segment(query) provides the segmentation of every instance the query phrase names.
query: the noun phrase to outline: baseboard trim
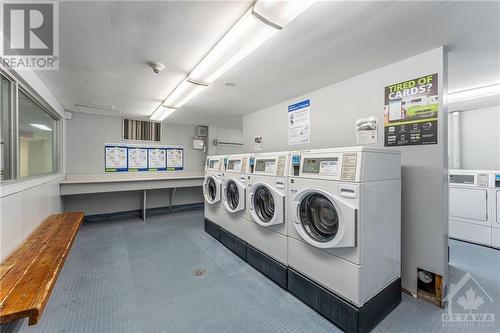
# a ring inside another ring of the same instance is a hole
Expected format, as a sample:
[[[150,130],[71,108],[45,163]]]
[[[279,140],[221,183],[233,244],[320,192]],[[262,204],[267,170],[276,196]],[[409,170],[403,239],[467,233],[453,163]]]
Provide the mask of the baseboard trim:
[[[94,223],[121,220],[119,219],[136,218],[141,217],[141,209],[137,210],[134,210],[100,214],[86,215],[84,223]],[[176,213],[184,211],[197,210],[203,209],[205,203],[193,203],[191,204],[184,204],[172,206],[171,209],[168,206],[152,208],[148,208],[146,211],[146,216],[153,216],[163,214],[172,213]]]

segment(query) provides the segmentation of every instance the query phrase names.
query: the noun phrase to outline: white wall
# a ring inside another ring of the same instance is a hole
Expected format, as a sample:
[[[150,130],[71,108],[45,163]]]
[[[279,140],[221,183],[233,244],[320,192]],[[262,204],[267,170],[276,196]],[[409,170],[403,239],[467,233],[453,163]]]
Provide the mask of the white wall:
[[[67,153],[66,170],[68,174],[89,174],[104,173],[104,145],[107,143],[117,143],[121,142],[122,118],[79,113],[72,113],[72,119],[67,121]],[[184,168],[185,171],[203,171],[204,166],[203,153],[201,150],[192,150],[192,141],[195,134],[195,125],[182,125],[162,123],[162,141],[154,144],[175,145],[179,145],[183,146],[185,155]]]
[[[121,142],[122,118],[79,113],[72,113],[72,119],[67,121],[67,158],[66,162],[68,174],[95,174],[104,173],[104,144]],[[121,212],[141,209],[141,192],[134,191],[132,192],[109,193],[86,195],[77,195],[64,197],[64,211],[81,210],[87,215]],[[184,171],[204,171],[204,151],[192,149],[192,140],[195,134],[195,125],[183,125],[163,123],[162,128],[162,142],[156,144],[173,145],[181,145],[184,149]],[[203,202],[202,188],[183,188],[177,190],[173,205],[177,205]],[[168,190],[148,191],[148,208],[163,207],[168,205]]]
[[[0,243],[0,261],[2,261],[23,242],[40,223],[49,215],[61,212],[62,208],[61,201],[59,194],[59,185],[60,179],[56,179],[6,196],[2,196],[1,201]]]
[[[354,128],[358,117],[376,116],[383,124],[384,86],[429,74],[438,73],[439,91],[440,97],[446,89],[445,57],[441,47],[373,71],[366,73],[296,98],[244,116],[243,126],[245,149],[249,152],[253,150],[253,140],[255,136],[263,136],[263,151],[294,150],[300,149],[351,146],[356,144]],[[426,146],[414,146],[398,148],[402,153],[402,281],[403,287],[415,294],[417,287],[417,267],[443,275],[446,282],[447,270],[447,121],[445,108],[441,105],[438,123],[439,137],[439,144]],[[311,142],[305,145],[289,146],[287,132],[288,124],[287,105],[304,99],[311,99]],[[383,146],[383,126],[379,126],[379,141],[375,146]]]
[[[244,147],[236,145],[214,145],[214,140],[222,142],[243,143],[243,131],[239,129],[233,129],[225,128],[214,126],[209,126],[208,147],[208,155],[218,155],[235,154],[239,154],[244,151]]]
[[[470,110],[461,112],[461,147],[460,151],[461,155],[461,169],[500,170],[500,105],[481,109]],[[453,127],[449,129],[453,132]],[[452,147],[450,143],[450,152]]]

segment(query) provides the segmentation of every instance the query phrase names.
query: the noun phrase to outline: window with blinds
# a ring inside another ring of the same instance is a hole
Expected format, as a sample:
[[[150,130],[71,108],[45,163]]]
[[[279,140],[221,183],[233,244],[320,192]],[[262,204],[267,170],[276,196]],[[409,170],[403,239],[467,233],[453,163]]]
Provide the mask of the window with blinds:
[[[161,122],[155,122],[139,120],[130,119],[124,118],[123,121],[123,140],[146,141],[150,141],[161,142]]]

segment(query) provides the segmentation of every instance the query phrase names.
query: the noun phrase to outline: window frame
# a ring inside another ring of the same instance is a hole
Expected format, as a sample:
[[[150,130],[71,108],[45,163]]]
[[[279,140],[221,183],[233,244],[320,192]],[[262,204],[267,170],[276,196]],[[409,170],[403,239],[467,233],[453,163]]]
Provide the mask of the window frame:
[[[0,75],[11,82],[11,98],[9,110],[10,114],[9,139],[9,150],[10,154],[9,167],[10,178],[0,182],[1,186],[34,180],[38,178],[45,178],[62,173],[62,148],[63,128],[63,118],[38,94],[20,77],[17,73],[0,68]],[[52,172],[40,174],[24,177],[20,177],[19,135],[19,90],[23,93],[35,103],[54,120],[54,131],[52,143]]]

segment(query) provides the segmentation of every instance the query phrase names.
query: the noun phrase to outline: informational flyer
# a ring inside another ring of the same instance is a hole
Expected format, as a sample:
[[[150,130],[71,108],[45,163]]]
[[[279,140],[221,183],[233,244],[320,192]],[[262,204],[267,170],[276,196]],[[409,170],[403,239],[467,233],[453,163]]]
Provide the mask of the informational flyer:
[[[177,170],[182,170],[183,168],[183,149],[167,149],[167,170],[172,170],[170,171]]]
[[[310,100],[305,100],[288,106],[288,144],[291,145],[305,144],[310,142]]]
[[[167,168],[167,149],[165,148],[148,148],[148,170],[151,171],[159,171],[166,170]]]
[[[128,171],[132,172],[135,171],[147,171],[148,169],[148,150],[147,148],[137,147],[129,147],[128,150]]]
[[[183,170],[184,162],[184,149],[180,146],[151,146],[142,144],[114,143],[105,143],[105,172],[120,172],[159,171],[170,171]]]
[[[123,146],[105,145],[105,172],[119,172],[128,170],[127,151],[127,147]]]
[[[356,121],[355,131],[356,137],[356,143],[363,145],[377,143],[378,139],[378,120],[375,116],[371,116],[367,118],[361,118]]]
[[[384,146],[397,146],[418,145],[437,144],[438,140],[438,131],[437,127],[438,121],[439,104],[438,89],[438,73],[420,77],[410,80],[398,83],[385,87],[384,120]]]

